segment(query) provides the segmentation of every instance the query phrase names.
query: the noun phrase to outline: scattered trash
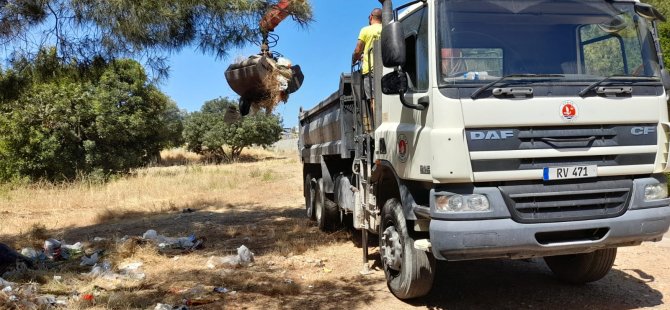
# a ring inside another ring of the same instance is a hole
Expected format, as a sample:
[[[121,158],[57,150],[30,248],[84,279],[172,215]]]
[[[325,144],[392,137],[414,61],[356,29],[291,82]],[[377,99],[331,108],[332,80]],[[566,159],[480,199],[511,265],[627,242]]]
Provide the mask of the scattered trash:
[[[187,237],[176,238],[168,237],[159,234],[154,230],[148,230],[143,234],[142,238],[151,241],[156,242],[161,249],[167,249],[174,248],[188,250],[193,250],[201,248],[203,246],[204,240],[203,238],[198,238],[194,235]]]
[[[87,301],[93,301],[94,299],[94,295],[92,294],[86,294],[82,295],[81,299]]]
[[[1,278],[0,279],[0,288],[10,287],[15,285],[15,283],[9,282]]]
[[[154,309],[155,310],[189,310],[189,308],[188,307],[183,305],[179,306],[174,306],[167,304],[158,303]]]
[[[42,253],[39,252],[33,248],[23,248],[21,251],[21,255],[22,255],[32,260],[35,260],[39,258],[39,257]]]
[[[210,257],[206,265],[209,269],[213,269],[225,266],[237,267],[238,266],[247,266],[254,262],[254,254],[245,246],[243,245],[237,249],[238,255],[234,255],[223,257],[216,257],[214,256]]]
[[[323,271],[326,273],[330,273],[334,270],[326,268],[325,268],[324,266]]]
[[[81,242],[78,242],[72,245],[62,245],[62,248],[66,249],[70,255],[72,255],[76,253],[81,253],[83,250],[83,246]]]
[[[92,270],[87,274],[90,276],[94,278],[112,274],[111,271],[111,264],[109,261],[105,261],[101,264],[97,264],[93,266]]]
[[[159,303],[155,306],[154,310],[173,310],[173,306],[171,305]]]
[[[136,262],[134,263],[126,264],[119,268],[119,274],[125,277],[135,280],[142,280],[146,277],[145,273],[141,272],[141,268],[144,264],[141,262]]]
[[[219,293],[224,293],[224,294],[229,292],[230,291],[226,288],[222,287],[215,287],[213,290],[214,292]]]
[[[103,242],[109,240],[108,238],[96,237],[92,239],[92,241],[97,243],[99,242]]]
[[[57,282],[63,281],[62,280],[62,276],[54,275],[53,280]]]
[[[61,242],[55,239],[47,239],[44,243],[44,252],[46,256],[50,259],[54,260],[58,260],[64,258],[62,255],[62,246]]]
[[[37,304],[43,306],[54,306],[58,305],[58,301],[55,295],[45,295],[43,296],[39,296],[36,300]]]
[[[98,262],[99,258],[99,256],[97,252],[88,257],[86,256],[82,256],[80,265],[83,266],[93,266]]]

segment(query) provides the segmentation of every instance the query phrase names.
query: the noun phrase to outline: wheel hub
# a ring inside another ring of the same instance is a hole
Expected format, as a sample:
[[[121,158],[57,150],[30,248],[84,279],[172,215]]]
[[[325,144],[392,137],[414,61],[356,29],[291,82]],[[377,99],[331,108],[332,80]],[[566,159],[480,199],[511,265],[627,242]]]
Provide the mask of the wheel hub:
[[[386,266],[391,269],[397,271],[401,271],[402,261],[402,245],[400,241],[400,236],[394,226],[389,226],[383,233],[382,243],[383,256],[382,258]]]

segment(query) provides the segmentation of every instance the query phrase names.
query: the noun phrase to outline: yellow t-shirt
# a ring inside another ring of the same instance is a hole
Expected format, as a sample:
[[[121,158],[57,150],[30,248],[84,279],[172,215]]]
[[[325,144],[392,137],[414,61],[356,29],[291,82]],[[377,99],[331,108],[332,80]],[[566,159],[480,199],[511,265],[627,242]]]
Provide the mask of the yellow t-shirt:
[[[363,54],[362,65],[362,74],[368,74],[374,67],[374,58],[372,49],[374,41],[379,39],[381,35],[382,28],[382,24],[375,24],[362,28],[360,33],[358,39],[364,42],[365,46]],[[368,58],[369,60],[370,63],[368,63]]]

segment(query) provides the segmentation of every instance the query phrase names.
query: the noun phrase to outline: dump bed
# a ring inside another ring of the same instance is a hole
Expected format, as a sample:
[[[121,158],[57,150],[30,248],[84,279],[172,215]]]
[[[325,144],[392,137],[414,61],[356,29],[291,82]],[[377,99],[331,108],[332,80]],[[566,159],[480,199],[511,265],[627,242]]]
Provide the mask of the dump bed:
[[[300,126],[299,149],[303,163],[316,164],[321,162],[322,156],[338,156],[342,158],[352,158],[354,150],[354,99],[352,91],[352,80],[350,74],[342,74],[340,81],[339,89],[334,93],[310,110],[301,110],[299,117]]]

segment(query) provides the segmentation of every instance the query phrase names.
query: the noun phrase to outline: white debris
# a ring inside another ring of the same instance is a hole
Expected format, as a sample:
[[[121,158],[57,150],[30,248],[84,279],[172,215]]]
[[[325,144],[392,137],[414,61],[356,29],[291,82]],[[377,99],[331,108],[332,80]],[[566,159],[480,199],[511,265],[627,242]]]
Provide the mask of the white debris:
[[[0,279],[0,288],[10,287],[15,285],[16,284],[5,280],[1,278]]]
[[[83,246],[81,242],[78,242],[72,245],[63,245],[62,248],[64,248],[71,252],[71,253],[75,252],[79,252],[83,250]]]
[[[135,280],[141,280],[145,279],[146,275],[141,270],[142,265],[143,267],[143,262],[134,262],[136,263],[131,263],[123,265],[119,268],[119,274],[127,278],[129,278]]]
[[[139,269],[139,268],[143,266],[143,263],[141,262],[133,262],[135,263],[131,263],[125,264],[119,267],[120,270],[130,271],[134,271]]]
[[[225,266],[235,267],[240,266],[247,266],[254,262],[254,254],[244,245],[237,249],[238,255],[234,255],[223,257],[216,257],[214,256],[210,257],[206,265],[210,269],[214,269],[219,268]]]
[[[157,242],[160,248],[170,248],[174,247],[183,248],[190,248],[194,246],[195,238],[194,236],[177,238],[168,237],[161,235],[159,235],[156,231],[152,229],[145,232],[142,237],[143,239],[152,241]]]
[[[166,304],[158,303],[154,309],[155,310],[172,310],[174,306]]]
[[[33,248],[23,248],[21,251],[21,255],[22,255],[30,259],[36,259],[40,254],[38,251]]]
[[[144,239],[148,239],[153,240],[157,239],[158,235],[157,231],[153,230],[149,230],[145,232],[142,237]]]

